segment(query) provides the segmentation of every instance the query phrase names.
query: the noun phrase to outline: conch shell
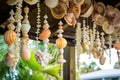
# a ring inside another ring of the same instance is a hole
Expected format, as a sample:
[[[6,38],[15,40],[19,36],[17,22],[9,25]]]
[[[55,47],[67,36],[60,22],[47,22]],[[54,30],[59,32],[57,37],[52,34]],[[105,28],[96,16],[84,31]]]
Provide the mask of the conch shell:
[[[9,67],[15,67],[18,61],[18,56],[16,56],[16,55],[11,53],[7,53],[5,59],[5,64]]]
[[[22,44],[21,47],[21,57],[25,60],[29,60],[30,58],[30,52],[27,44]]]

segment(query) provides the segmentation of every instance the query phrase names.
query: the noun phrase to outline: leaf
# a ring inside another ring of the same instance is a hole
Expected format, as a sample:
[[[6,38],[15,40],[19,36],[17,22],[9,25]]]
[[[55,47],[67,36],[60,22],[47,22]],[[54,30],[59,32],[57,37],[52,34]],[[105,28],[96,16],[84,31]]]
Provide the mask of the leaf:
[[[45,76],[41,73],[35,73],[32,75],[32,79],[30,80],[47,80]]]
[[[43,72],[48,74],[57,78],[57,80],[61,80],[61,76],[59,75],[60,65],[59,64],[56,64],[52,65],[48,65],[44,68]]]
[[[26,61],[24,59],[23,62],[27,64],[32,70],[37,71],[42,71],[43,69],[43,68],[38,62],[35,57],[34,51],[32,49],[31,51],[31,56],[30,60]]]

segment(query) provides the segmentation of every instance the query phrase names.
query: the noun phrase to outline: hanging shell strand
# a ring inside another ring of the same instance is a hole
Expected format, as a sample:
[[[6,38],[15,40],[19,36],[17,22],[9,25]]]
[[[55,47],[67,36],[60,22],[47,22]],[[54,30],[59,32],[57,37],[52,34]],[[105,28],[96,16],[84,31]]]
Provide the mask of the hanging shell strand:
[[[9,67],[15,68],[17,64],[18,60],[18,54],[17,56],[15,52],[15,48],[14,44],[16,40],[16,33],[14,31],[15,28],[14,23],[15,20],[13,16],[14,14],[13,10],[11,10],[10,15],[11,15],[9,19],[8,18],[9,23],[7,27],[8,27],[9,30],[5,32],[4,36],[4,40],[8,45],[8,53],[6,55],[5,60],[5,64]]]
[[[48,23],[47,18],[48,18],[46,14],[44,17],[45,20],[44,21],[43,29],[39,36],[39,37],[43,42],[43,52],[41,54],[42,56],[41,61],[41,65],[44,67],[48,64],[49,60],[53,57],[49,54],[51,53],[48,53],[48,46],[49,38],[51,34],[51,32],[49,28],[50,27]]]
[[[22,29],[21,27],[22,35],[23,35],[21,41],[21,51],[20,52],[22,59],[27,60],[31,59],[30,58],[30,51],[28,47],[29,38],[28,33],[31,27],[29,23],[28,17],[29,9],[30,8],[26,7],[24,9],[25,16],[23,21],[22,22]]]
[[[64,49],[67,45],[67,42],[65,38],[64,39],[62,33],[64,32],[63,29],[63,25],[62,27],[63,24],[60,20],[59,24],[59,28],[57,32],[58,34],[58,39],[56,40],[56,44],[59,49],[60,55],[59,53],[58,59],[58,63],[59,63],[61,68],[60,69],[60,75],[62,76],[63,75],[62,72],[62,67],[63,63],[67,62],[66,61],[64,58],[63,52],[64,54]]]

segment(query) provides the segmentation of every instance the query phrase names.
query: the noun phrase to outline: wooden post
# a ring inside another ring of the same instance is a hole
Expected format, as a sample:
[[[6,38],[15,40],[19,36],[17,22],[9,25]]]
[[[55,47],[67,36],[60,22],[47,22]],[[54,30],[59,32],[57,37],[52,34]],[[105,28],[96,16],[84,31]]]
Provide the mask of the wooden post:
[[[76,75],[75,68],[75,47],[67,46],[64,50],[64,58],[66,59],[66,63],[64,63],[63,70],[63,80],[76,80],[76,76],[75,73]]]
[[[76,69],[75,64],[75,47],[70,47],[70,80],[76,80],[76,72],[75,67]]]

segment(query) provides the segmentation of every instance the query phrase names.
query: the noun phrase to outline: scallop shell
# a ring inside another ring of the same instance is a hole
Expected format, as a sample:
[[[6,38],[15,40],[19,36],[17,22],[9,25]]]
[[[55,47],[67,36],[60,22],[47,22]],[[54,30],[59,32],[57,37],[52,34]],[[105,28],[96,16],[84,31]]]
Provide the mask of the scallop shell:
[[[45,0],[45,4],[50,8],[55,8],[58,4],[58,0]]]
[[[12,6],[17,4],[18,0],[7,0],[7,4],[11,6]]]
[[[36,4],[38,1],[39,0],[24,0],[27,4],[32,5]]]
[[[93,7],[92,1],[90,0],[85,0],[81,7],[81,16],[84,17],[89,17],[92,13],[94,8]]]
[[[66,14],[67,13],[67,9],[65,5],[61,3],[59,3],[55,8],[51,8],[51,12],[54,18],[59,19],[63,18]]]
[[[110,25],[108,21],[104,21],[102,25],[102,28],[106,34],[112,34],[114,31],[114,27],[111,25]]]
[[[94,10],[99,14],[103,16],[105,15],[105,11],[106,9],[105,5],[101,2],[97,2],[94,7]]]

